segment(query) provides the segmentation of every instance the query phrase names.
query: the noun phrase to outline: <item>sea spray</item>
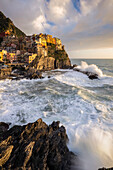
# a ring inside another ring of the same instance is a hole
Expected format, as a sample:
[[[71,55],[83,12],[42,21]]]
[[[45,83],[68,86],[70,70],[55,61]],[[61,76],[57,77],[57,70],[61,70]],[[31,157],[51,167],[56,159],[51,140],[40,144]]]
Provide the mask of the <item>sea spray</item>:
[[[100,77],[104,76],[103,75],[102,70],[101,72],[101,68],[100,70],[95,64],[88,65],[86,62],[82,61],[81,60],[81,65],[76,67],[78,68],[77,69],[81,70],[79,71],[89,72],[95,74],[96,74]]]
[[[79,158],[80,158],[80,161],[82,168],[80,169],[85,170],[96,170],[100,167],[103,166],[108,167],[112,167],[113,165],[113,146],[112,148],[113,142],[113,134],[100,128],[101,127],[92,127],[89,132],[89,128],[86,128],[86,125],[85,128],[77,128],[75,131],[73,128],[73,133],[70,135],[68,134],[70,138],[69,148],[76,153],[77,153]]]

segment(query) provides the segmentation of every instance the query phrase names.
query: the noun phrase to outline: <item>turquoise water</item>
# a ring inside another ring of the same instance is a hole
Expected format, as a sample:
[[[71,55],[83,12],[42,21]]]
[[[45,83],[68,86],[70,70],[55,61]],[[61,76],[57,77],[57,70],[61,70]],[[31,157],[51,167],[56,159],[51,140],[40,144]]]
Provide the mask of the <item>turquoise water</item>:
[[[77,155],[80,160],[82,170],[95,170],[102,166],[109,167],[113,167],[113,60],[81,60],[72,60],[72,64],[77,64],[79,65],[81,61],[85,61],[89,64],[95,64],[103,71],[103,75],[97,80],[91,80],[84,74],[71,70],[56,70],[43,73],[45,77],[43,80],[28,80],[12,81],[10,80],[0,81],[0,121],[10,122],[12,126],[16,124],[22,125],[27,123],[36,121],[39,118],[41,118],[48,124],[55,120],[59,120],[61,124],[65,126],[69,139],[69,149],[73,151]],[[50,79],[48,79],[48,75],[52,75]]]

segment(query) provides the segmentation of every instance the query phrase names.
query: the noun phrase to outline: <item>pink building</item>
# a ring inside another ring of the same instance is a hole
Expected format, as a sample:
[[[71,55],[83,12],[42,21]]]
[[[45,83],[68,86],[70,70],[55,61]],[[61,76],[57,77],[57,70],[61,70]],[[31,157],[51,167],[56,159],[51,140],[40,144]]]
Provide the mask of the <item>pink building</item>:
[[[12,63],[17,61],[17,55],[16,57],[15,53],[7,53],[7,60],[8,60]]]

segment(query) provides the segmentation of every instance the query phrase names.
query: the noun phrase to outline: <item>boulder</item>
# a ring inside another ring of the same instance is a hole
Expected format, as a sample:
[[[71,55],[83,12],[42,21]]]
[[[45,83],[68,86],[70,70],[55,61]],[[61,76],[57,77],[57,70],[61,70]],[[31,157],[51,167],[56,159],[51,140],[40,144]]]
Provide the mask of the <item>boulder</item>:
[[[92,74],[87,77],[92,80],[94,79],[98,79],[98,75],[96,74]]]
[[[1,169],[17,170],[21,169],[22,170],[29,169],[36,170],[34,169],[41,170],[69,170],[71,167],[73,158],[74,159],[76,159],[76,156],[71,152],[69,150],[67,146],[68,139],[65,128],[63,126],[59,127],[59,122],[54,122],[50,125],[49,126],[40,119],[39,118],[36,122],[27,124],[28,125],[20,126],[15,126],[10,129],[9,130],[2,133],[0,137],[0,165]]]
[[[80,72],[87,75],[89,79],[93,80],[94,79],[98,79],[98,75],[94,73],[90,72],[84,71],[81,70],[76,67],[74,67],[73,70],[79,72]]]

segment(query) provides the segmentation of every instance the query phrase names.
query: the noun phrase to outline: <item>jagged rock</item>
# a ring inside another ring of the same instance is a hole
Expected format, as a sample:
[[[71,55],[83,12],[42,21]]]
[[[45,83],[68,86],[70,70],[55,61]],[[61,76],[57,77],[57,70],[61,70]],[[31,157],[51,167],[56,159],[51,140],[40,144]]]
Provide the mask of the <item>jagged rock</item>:
[[[57,68],[62,69],[66,69],[71,67],[71,63],[69,58],[65,50],[64,49],[62,50],[56,50],[55,46],[53,47],[54,46],[49,46],[48,49],[48,56],[42,56],[44,55],[38,56],[34,59],[32,63],[30,63],[30,66],[36,68],[37,70],[41,70],[43,71],[48,70],[59,69]]]
[[[79,65],[73,64],[75,65],[72,65],[68,68],[73,69]]]
[[[78,66],[79,65],[75,64],[74,63],[73,68]]]
[[[2,169],[17,170],[21,169],[22,170],[29,169],[36,170],[34,169],[41,170],[69,170],[71,167],[72,163],[72,159],[76,159],[76,157],[73,153],[69,151],[66,144],[68,140],[68,137],[67,137],[65,128],[63,126],[59,127],[59,122],[54,122],[50,125],[49,126],[40,119],[39,118],[36,122],[27,124],[28,125],[20,126],[15,126],[6,132],[6,131],[1,134],[0,139],[0,166]]]
[[[85,71],[83,71],[75,67],[72,69],[75,71],[77,71],[87,75],[89,79],[93,80],[94,79],[98,79],[98,75],[94,73]]]
[[[41,56],[37,63],[37,70],[50,70],[54,69],[54,63],[55,59],[51,57],[47,57]]]
[[[1,133],[8,130],[9,128],[9,124],[2,122],[0,122],[0,133]]]
[[[87,77],[92,80],[94,79],[98,79],[98,75],[96,74],[92,74]]]

